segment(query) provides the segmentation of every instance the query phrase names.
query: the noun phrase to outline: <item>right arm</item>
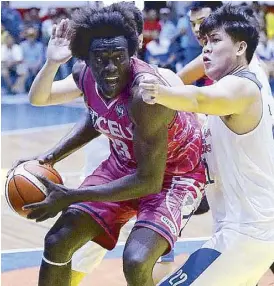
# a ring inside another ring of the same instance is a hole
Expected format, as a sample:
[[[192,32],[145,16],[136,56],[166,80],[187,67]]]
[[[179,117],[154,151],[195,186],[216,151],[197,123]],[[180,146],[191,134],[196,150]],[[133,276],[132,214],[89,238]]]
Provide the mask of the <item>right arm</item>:
[[[67,62],[71,57],[71,52],[69,49],[69,24],[68,20],[62,20],[60,24],[56,27],[55,25],[53,28],[52,35],[48,45],[47,54],[47,58],[46,62],[40,71],[37,75],[31,87],[29,94],[29,99],[31,104],[36,106],[51,105],[69,102],[76,98],[81,96],[82,92],[77,86],[74,80],[72,75],[70,75],[66,78],[62,80],[54,82],[54,78],[61,64]]]
[[[76,124],[70,132],[63,138],[60,141],[56,146],[42,154],[43,155],[34,156],[30,158],[21,159],[14,162],[12,166],[7,175],[8,176],[12,170],[21,164],[27,161],[34,160],[38,160],[41,165],[46,163],[52,165],[68,156],[79,149],[92,140],[96,138],[102,134],[96,131],[92,123],[89,112],[87,110],[85,114]]]
[[[94,128],[89,111],[87,110],[84,116],[78,121],[70,132],[64,137],[60,141],[57,145],[50,150],[45,153],[49,154],[53,157],[54,163],[55,163],[63,159],[76,151],[85,145],[92,140],[96,138],[101,134]]]
[[[183,69],[176,74],[181,78],[185,85],[189,85],[192,84],[199,79],[205,76],[205,74],[203,62],[202,55],[201,55],[196,58],[183,67]]]

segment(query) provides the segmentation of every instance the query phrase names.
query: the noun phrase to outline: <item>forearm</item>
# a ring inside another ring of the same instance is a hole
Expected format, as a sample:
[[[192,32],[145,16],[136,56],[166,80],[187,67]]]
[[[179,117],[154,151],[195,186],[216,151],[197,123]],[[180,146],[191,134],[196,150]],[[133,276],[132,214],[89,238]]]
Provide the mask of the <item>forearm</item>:
[[[198,87],[190,85],[184,85],[186,86],[170,87],[164,87],[167,91],[167,96],[160,96],[157,98],[157,102],[171,109],[189,112],[199,112],[199,106],[198,101],[201,96],[200,92]]]
[[[60,141],[56,146],[47,152],[48,154],[52,154],[55,162],[58,162],[79,149],[95,138],[97,138],[100,134],[99,132],[95,130],[91,123],[88,112],[83,118],[83,119],[79,121],[67,135],[63,138]]]
[[[113,181],[109,183],[97,186],[83,187],[77,190],[73,190],[72,202],[91,201],[106,201],[110,202],[123,201],[127,200],[136,199],[154,193],[160,192],[161,188],[156,183],[154,184],[149,180],[140,180],[136,174],[132,174]]]
[[[35,78],[33,83],[32,84],[29,94],[29,99],[32,105],[46,105],[49,100],[51,92],[52,85],[56,74],[60,65],[60,64],[55,63],[51,63],[47,61],[39,72]]]
[[[182,70],[180,70],[177,74],[186,85],[191,84],[192,84],[199,79],[203,77],[204,77],[205,73],[204,68],[202,56],[200,55],[185,66],[184,66]]]

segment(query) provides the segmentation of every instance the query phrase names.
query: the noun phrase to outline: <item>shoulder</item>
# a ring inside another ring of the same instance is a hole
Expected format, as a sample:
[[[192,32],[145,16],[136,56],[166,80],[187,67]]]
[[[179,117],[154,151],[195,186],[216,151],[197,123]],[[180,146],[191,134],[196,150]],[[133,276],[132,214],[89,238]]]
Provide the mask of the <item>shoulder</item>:
[[[158,104],[150,105],[143,101],[142,96],[143,90],[139,86],[140,83],[144,81],[151,81],[163,84],[163,81],[156,75],[148,73],[144,73],[139,76],[136,80],[134,84],[131,88],[131,100],[129,106],[129,110],[130,116],[134,123],[138,125],[146,126],[149,128],[156,123],[156,125],[163,123],[168,125],[174,116],[175,111]]]
[[[260,94],[260,90],[258,86],[255,82],[250,79],[246,77],[241,77],[234,75],[228,75],[220,79],[216,84],[216,86],[225,89],[231,93],[236,94],[234,95],[250,96],[254,95],[255,96],[259,94]]]
[[[81,72],[86,65],[84,61],[78,60],[73,66],[72,70],[72,74],[74,81],[78,84],[80,77]]]
[[[161,76],[165,79],[170,86],[173,86],[184,85],[182,81],[179,76],[172,71],[168,69],[162,68],[158,68],[158,71]]]

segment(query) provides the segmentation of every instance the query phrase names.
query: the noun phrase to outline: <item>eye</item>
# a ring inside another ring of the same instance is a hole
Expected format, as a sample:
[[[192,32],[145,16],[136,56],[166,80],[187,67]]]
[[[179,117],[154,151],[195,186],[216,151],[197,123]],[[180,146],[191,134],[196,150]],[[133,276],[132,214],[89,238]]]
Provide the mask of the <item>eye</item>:
[[[102,58],[98,56],[96,58],[96,62],[98,63],[102,63]]]
[[[221,40],[217,38],[213,38],[212,41],[214,43],[216,43],[220,41]]]
[[[117,55],[116,58],[117,61],[121,61],[124,60],[124,56],[121,54],[119,55]]]
[[[203,39],[202,40],[202,45],[205,46],[206,46],[208,42],[206,38],[205,38]]]

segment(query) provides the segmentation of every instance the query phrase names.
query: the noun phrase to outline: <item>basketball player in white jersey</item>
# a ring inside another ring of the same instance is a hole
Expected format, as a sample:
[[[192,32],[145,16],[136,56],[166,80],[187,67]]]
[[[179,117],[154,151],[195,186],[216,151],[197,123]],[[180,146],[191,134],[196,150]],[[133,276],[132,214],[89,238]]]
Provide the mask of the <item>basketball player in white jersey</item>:
[[[263,87],[258,79],[248,68],[259,39],[258,26],[250,10],[244,7],[225,5],[213,13],[201,24],[200,33],[204,41],[203,54],[204,65],[207,76],[216,81],[212,86],[200,87],[188,85],[179,88],[175,87],[165,87],[152,83],[139,85],[147,92],[143,99],[150,104],[161,104],[173,109],[209,114],[204,133],[205,137],[204,148],[206,163],[208,167],[208,182],[207,195],[214,221],[214,233],[212,238],[199,250],[193,253],[182,267],[159,285],[238,286],[254,286],[274,261],[274,155],[271,110],[268,101],[267,89]]]

